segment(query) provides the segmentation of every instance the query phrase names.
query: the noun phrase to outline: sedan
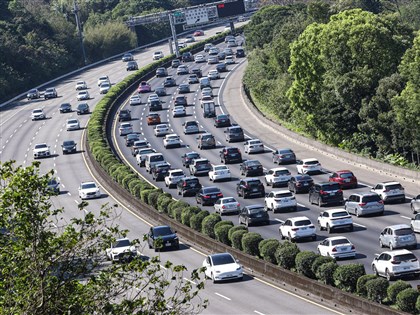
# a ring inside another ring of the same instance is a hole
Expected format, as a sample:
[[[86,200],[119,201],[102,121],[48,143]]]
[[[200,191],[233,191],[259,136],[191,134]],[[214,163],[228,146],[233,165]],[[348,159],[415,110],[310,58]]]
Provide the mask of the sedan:
[[[218,71],[216,70],[210,70],[208,74],[208,78],[211,80],[213,80],[220,79],[220,75]]]
[[[186,111],[184,107],[185,106],[175,106],[172,111],[172,116],[175,117],[179,117],[186,116]]]
[[[111,85],[109,82],[103,82],[100,86],[100,94],[104,94],[108,93],[109,89],[110,91]]]
[[[265,150],[264,147],[263,143],[258,139],[251,139],[253,140],[249,140],[244,143],[244,149],[245,153],[250,153],[248,154],[255,153],[264,153]]]
[[[166,77],[168,74],[167,69],[163,67],[159,67],[161,68],[157,68],[156,71],[156,77]]]
[[[149,83],[145,81],[142,81],[139,85],[138,89],[138,93],[146,93],[151,92],[151,87]]]
[[[196,202],[204,206],[207,205],[214,205],[214,204],[219,198],[223,198],[223,195],[219,188],[215,186],[212,186],[208,187],[204,187],[200,189],[196,195]]]
[[[125,62],[131,61],[134,60],[134,56],[130,53],[125,53],[122,57],[122,61]]]
[[[240,203],[233,197],[225,197],[217,200],[214,205],[215,212],[220,214],[221,215],[227,214],[230,213],[235,213],[239,214],[240,210]]]
[[[180,84],[178,88],[178,92],[181,94],[188,93],[190,93],[190,87],[188,83],[186,84]]]
[[[202,63],[206,62],[206,60],[204,56],[200,54],[199,54],[195,56],[194,61],[196,63]]]
[[[327,238],[318,244],[317,250],[320,255],[325,256],[331,257],[335,259],[342,258],[349,258],[347,257],[355,258],[356,256],[355,246],[344,236],[338,236],[334,237]]]
[[[305,192],[309,192],[309,191],[313,184],[314,183],[312,178],[308,175],[294,175],[296,176],[292,176],[288,182],[288,189],[292,192],[296,193]]]
[[[72,112],[72,108],[70,103],[64,103],[60,105],[59,110],[60,113],[65,113]]]
[[[30,89],[32,90],[28,91],[27,95],[27,99],[29,100],[33,99],[37,99],[40,98],[40,92],[36,89]]]
[[[179,136],[176,134],[167,134],[163,140],[163,144],[165,148],[174,147],[181,147],[181,142]]]
[[[78,119],[67,119],[66,124],[66,130],[68,131],[72,130],[76,130],[80,129],[80,123]]]
[[[46,117],[45,113],[44,113],[43,109],[34,109],[31,114],[31,119],[32,121],[37,120],[45,119]]]
[[[77,151],[77,145],[75,141],[71,140],[67,140],[63,141],[63,142],[61,146],[62,148],[62,152],[63,154],[72,153],[76,153]]]
[[[84,81],[77,81],[76,84],[75,89],[78,90],[83,90],[87,89],[87,83]]]
[[[157,113],[151,113],[146,117],[147,123],[147,125],[154,125],[159,124],[161,123],[161,119],[159,114]]]
[[[167,135],[169,132],[169,128],[167,124],[159,124],[154,127],[154,134],[156,137],[163,136]]]
[[[211,279],[215,282],[220,281],[236,279],[241,280],[243,279],[243,273],[242,266],[235,259],[231,254],[227,253],[218,253],[207,256],[203,262],[203,266],[205,269],[205,273],[206,277]]]
[[[216,128],[223,127],[227,127],[231,126],[231,123],[229,115],[223,114],[218,114],[214,119],[214,125]]]
[[[130,133],[125,136],[125,144],[127,147],[131,147],[135,142],[139,140],[139,135],[135,133]]]
[[[207,63],[208,64],[215,64],[219,63],[219,58],[216,56],[210,56],[209,58],[208,56]]]
[[[78,104],[76,111],[77,113],[77,115],[85,114],[89,114],[90,110],[89,105],[86,103],[82,103]]]
[[[131,123],[121,123],[119,127],[119,135],[122,136],[124,136],[133,133],[133,128]]]
[[[272,159],[273,163],[278,164],[290,163],[294,163],[296,162],[296,158],[295,154],[292,149],[286,148],[282,149],[276,149],[272,154]]]
[[[265,225],[269,225],[270,223],[269,215],[267,211],[265,210],[264,205],[256,204],[252,205],[249,205],[242,208],[239,215],[239,224],[244,224],[248,227],[252,224],[257,224],[261,223]]]
[[[159,96],[165,96],[167,95],[165,87],[157,87],[155,90],[155,94],[157,94]]]
[[[210,87],[206,87],[202,89],[201,92],[201,97],[204,98],[206,96],[208,96],[212,98],[214,96],[213,93],[212,88]]]
[[[194,84],[199,83],[199,79],[197,75],[198,74],[192,74],[188,76],[188,84]]]
[[[78,191],[79,196],[82,200],[86,199],[99,198],[101,195],[100,189],[95,182],[84,182],[80,184]]]
[[[129,71],[139,70],[138,69],[138,65],[136,61],[129,61],[126,66],[126,70]]]
[[[176,231],[172,231],[172,229],[168,226],[158,226],[154,227],[151,227],[147,236],[147,240],[149,248],[154,248],[155,252],[161,249],[170,248],[179,249],[179,240],[176,234]]]
[[[90,98],[89,92],[87,91],[79,91],[76,98],[77,98],[78,101],[85,100],[89,100]]]
[[[227,70],[227,68],[226,63],[220,63],[216,65],[216,69],[219,73],[222,72],[226,72]]]
[[[182,65],[178,66],[176,73],[178,75],[184,75],[189,73],[188,67],[185,65]]]
[[[212,165],[212,169],[209,172],[209,179],[214,182],[222,180],[230,180],[231,178],[231,173],[229,167],[225,165]]]
[[[137,94],[130,96],[129,104],[132,106],[136,105],[140,105],[141,103],[141,99],[139,95]]]

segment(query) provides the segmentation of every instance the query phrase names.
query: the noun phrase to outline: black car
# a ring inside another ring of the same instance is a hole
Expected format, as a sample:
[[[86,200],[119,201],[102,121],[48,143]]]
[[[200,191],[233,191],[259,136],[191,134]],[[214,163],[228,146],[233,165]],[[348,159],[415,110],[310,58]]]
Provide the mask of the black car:
[[[220,114],[215,117],[214,118],[214,125],[216,128],[223,127],[228,127],[232,124],[231,123],[229,115],[224,114]]]
[[[166,77],[168,74],[167,69],[162,67],[158,68],[156,70],[156,77]]]
[[[152,99],[148,104],[149,108],[149,111],[155,111],[162,110],[162,105],[161,101],[156,99]]]
[[[246,179],[241,179],[236,188],[238,196],[242,196],[244,199],[250,197],[254,196],[263,197],[265,196],[265,189],[263,183],[257,178],[244,178]]]
[[[52,191],[52,192],[56,194],[60,194],[60,183],[54,178],[50,178],[48,182],[48,189]]]
[[[128,62],[127,62],[126,66],[126,70],[129,71],[139,70],[138,69],[138,65],[136,61],[130,61]]]
[[[177,191],[178,195],[182,195],[183,197],[187,195],[195,195],[202,187],[202,186],[197,177],[192,176],[190,177],[186,177],[180,180],[177,184]]]
[[[227,71],[227,67],[225,63],[220,63],[216,65],[216,70],[219,72],[225,72]]]
[[[233,147],[224,147],[220,152],[220,157],[221,163],[227,164],[229,163],[242,162],[242,156],[240,151],[239,148]]]
[[[89,105],[86,103],[82,103],[78,104],[76,111],[77,111],[77,115],[86,114],[88,114],[90,112]]]
[[[196,74],[198,78],[201,78],[202,76],[202,70],[200,68],[197,68],[193,69],[189,72],[192,74]]]
[[[170,248],[179,249],[179,240],[177,236],[176,231],[172,231],[172,229],[168,226],[157,226],[155,227],[151,227],[147,236],[148,240],[148,244],[149,248],[154,248],[156,252],[160,249]]]
[[[162,180],[167,176],[171,166],[170,164],[166,162],[161,162],[163,163],[154,164],[151,170],[152,178],[157,181]]]
[[[219,60],[223,60],[227,57],[226,56],[225,52],[219,52],[217,55],[217,56]]]
[[[334,204],[338,204],[342,205],[344,203],[343,194],[339,183],[333,182],[320,182],[322,183],[317,183],[312,186],[309,191],[309,201],[311,204],[315,203],[319,205],[320,207],[324,205]]]
[[[196,152],[192,151],[194,152],[189,152],[182,155],[182,158],[181,156],[183,166],[187,167],[188,168],[191,163],[194,159],[198,159],[200,158],[200,154]]]
[[[185,62],[190,62],[194,61],[194,60],[193,56],[191,52],[186,52],[182,54],[182,61]]]
[[[72,108],[70,103],[64,103],[60,105],[59,110],[60,113],[65,113],[72,112]]]
[[[219,188],[214,186],[209,186],[211,187],[204,187],[200,189],[196,195],[196,201],[198,204],[207,205],[214,205],[214,204],[218,199],[223,198],[223,195]]]
[[[181,106],[181,105],[185,107],[185,106],[189,105],[187,104],[187,100],[185,96],[181,95],[177,96],[176,96],[174,101],[174,105],[177,106]]]
[[[134,133],[132,133],[125,136],[125,142],[126,146],[131,147],[134,143],[135,142],[139,140],[139,135]]]
[[[131,111],[127,109],[122,109],[124,110],[120,110],[118,114],[118,120],[119,122],[124,121],[130,121],[132,119],[131,115]]]
[[[288,189],[292,192],[296,193],[305,192],[309,192],[310,188],[312,187],[314,182],[313,181],[312,177],[308,175],[294,175],[296,176],[292,176],[288,182]]]
[[[245,137],[244,138],[244,133],[241,127],[236,125],[234,126],[229,127],[223,132],[225,133],[225,137],[227,142],[231,142],[244,141]]]
[[[239,215],[239,224],[245,224],[247,227],[253,224],[258,224],[263,223],[261,224],[269,225],[270,223],[269,215],[267,211],[265,210],[264,205],[257,204],[255,205],[249,205],[242,208]]]
[[[262,164],[257,160],[247,160],[243,162],[242,162],[240,166],[240,171],[241,175],[243,175],[247,177],[250,176],[260,176],[264,175],[264,172]]]
[[[292,163],[296,163],[296,158],[295,154],[292,149],[286,148],[282,149],[277,149],[272,153],[272,157],[273,163],[279,164]]]
[[[71,140],[67,140],[63,141],[63,142],[61,146],[62,148],[62,153],[65,154],[69,153],[73,153],[77,152],[77,145],[75,141]]]
[[[241,58],[245,57],[245,52],[243,48],[237,48],[236,51],[236,56],[237,58]]]
[[[167,77],[166,77],[163,83],[164,87],[171,87],[176,86],[176,81],[173,77],[169,76]]]
[[[164,87],[158,87],[155,89],[155,93],[159,96],[165,96],[167,95],[166,90]]]

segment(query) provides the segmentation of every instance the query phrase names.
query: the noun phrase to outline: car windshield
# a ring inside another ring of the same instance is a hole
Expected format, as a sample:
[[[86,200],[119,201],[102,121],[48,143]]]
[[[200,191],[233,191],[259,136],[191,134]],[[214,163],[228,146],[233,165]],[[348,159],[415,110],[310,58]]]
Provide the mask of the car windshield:
[[[415,255],[411,253],[407,253],[407,254],[398,255],[394,256],[393,261],[398,262],[402,262],[412,260],[417,260],[416,256]]]
[[[413,232],[411,228],[401,228],[403,229],[399,229],[395,230],[395,235],[400,236],[406,235],[410,235],[414,233]]]
[[[332,217],[341,217],[346,216],[349,214],[345,211],[342,211],[338,212],[334,212],[332,213]]]
[[[316,160],[312,160],[314,161],[307,161],[303,164],[310,165],[315,165],[320,163]]]
[[[71,124],[77,124],[78,122],[78,120],[74,119],[68,120],[68,123]]]
[[[64,141],[63,144],[65,146],[70,146],[75,144],[75,142],[73,141]]]
[[[211,135],[203,135],[202,138],[202,140],[206,140],[213,139],[213,136]]]
[[[399,184],[394,184],[390,185],[386,185],[385,188],[388,190],[398,190],[402,189],[402,186]]]
[[[38,149],[47,148],[47,145],[45,144],[37,144],[39,145],[35,145],[35,149]]]
[[[82,189],[89,189],[96,188],[96,184],[94,183],[88,183],[86,184],[82,184]]]
[[[379,202],[381,199],[379,195],[375,194],[373,195],[364,196],[362,197],[362,201],[363,203],[374,202]]]
[[[220,191],[220,189],[216,187],[209,187],[211,188],[207,188],[203,189],[203,193],[207,194],[212,193],[219,193]]]
[[[190,159],[195,159],[200,157],[201,156],[197,153],[191,153],[193,154],[189,154],[186,156]]]
[[[80,93],[79,91],[79,95],[85,95],[89,92],[85,91],[81,91]]]
[[[231,255],[227,254],[223,254],[221,255],[216,255],[212,256],[213,265],[215,266],[220,265],[230,264],[235,263],[235,261]]]
[[[285,193],[281,192],[283,193],[276,193],[274,197],[277,198],[293,197],[293,194],[290,192],[283,192]]]
[[[322,187],[322,190],[327,191],[331,191],[338,190],[340,189],[340,185],[337,183],[335,184],[329,184]]]
[[[349,244],[350,242],[345,238],[339,238],[341,239],[337,239],[331,240],[331,245]]]
[[[50,88],[46,89],[46,91],[47,93],[52,92],[54,92],[54,89],[53,88]]]
[[[238,202],[233,198],[227,198],[223,200],[222,203],[226,204],[227,203],[231,203]]]
[[[156,237],[169,235],[174,234],[170,228],[171,227],[165,226],[161,227],[159,227],[154,229],[154,234]]]
[[[342,173],[340,174],[340,178],[351,178],[353,177],[353,173],[349,172],[350,173]]]
[[[184,172],[182,171],[175,171],[177,172],[172,172],[172,176],[183,176],[184,174]]]
[[[114,248],[119,247],[126,247],[130,246],[130,241],[128,239],[124,239],[122,240],[118,240],[113,246]]]
[[[72,106],[68,103],[63,103],[65,104],[61,104],[62,109],[63,108],[64,108]]]
[[[44,111],[40,109],[36,110],[38,109],[34,110],[33,111],[34,114],[42,113]]]
[[[165,125],[159,125],[155,127],[158,129],[165,129],[169,128]]]
[[[302,220],[298,221],[295,221],[294,225],[297,226],[304,226],[311,225],[311,221],[309,220]]]

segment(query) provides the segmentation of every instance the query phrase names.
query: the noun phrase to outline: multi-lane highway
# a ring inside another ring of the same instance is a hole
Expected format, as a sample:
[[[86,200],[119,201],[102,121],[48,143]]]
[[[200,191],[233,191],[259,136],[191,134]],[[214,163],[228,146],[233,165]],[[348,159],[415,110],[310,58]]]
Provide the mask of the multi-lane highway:
[[[85,162],[85,156],[81,145],[82,139],[85,135],[85,128],[90,115],[83,115],[77,116],[75,111],[65,114],[59,114],[59,104],[68,102],[72,104],[74,110],[77,106],[75,86],[77,80],[83,80],[87,82],[91,98],[88,102],[92,111],[101,97],[97,83],[97,79],[103,75],[108,75],[113,85],[122,80],[127,74],[124,63],[119,59],[87,70],[82,73],[58,82],[54,85],[57,89],[59,97],[55,99],[45,100],[41,99],[29,101],[21,100],[1,109],[0,126],[1,130],[0,149],[0,157],[2,161],[14,159],[18,165],[29,165],[33,160],[32,151],[35,144],[46,142],[51,148],[52,156],[41,160],[41,171],[46,172],[53,169],[61,184],[61,194],[51,200],[56,207],[65,207],[64,221],[76,216],[84,216],[77,206],[80,201],[77,190],[80,182],[93,180],[98,181],[89,170]],[[209,308],[203,313],[214,314],[296,314],[302,313],[321,314],[330,314],[338,312],[336,308],[329,308],[297,294],[290,293],[282,289],[265,283],[250,276],[246,276],[243,282],[213,285],[210,281],[200,296],[210,301]],[[120,203],[117,196],[113,196],[111,192],[102,189],[102,198],[89,201],[88,211],[98,212],[104,203],[119,204],[116,213],[116,219],[122,228],[130,230],[129,238],[141,238],[147,231],[150,223],[145,221]],[[160,253],[162,260],[170,260],[176,264],[183,264],[190,270],[200,267],[204,258],[203,254],[182,244],[181,250]],[[161,50],[166,54],[170,53],[166,44],[161,46],[145,50],[134,56],[140,67],[150,63],[154,50]],[[74,154],[63,155],[61,151],[61,143],[68,139],[75,140],[78,144],[78,152]],[[65,125],[67,118],[79,118],[82,130],[72,131],[67,131]],[[30,116],[34,108],[43,108],[48,117],[44,120],[31,121]],[[140,249],[145,256],[152,256],[156,254],[145,246]],[[216,29],[205,32],[208,37],[221,29]],[[141,106],[139,106],[139,119],[141,116]],[[137,115],[134,110],[133,116]]]

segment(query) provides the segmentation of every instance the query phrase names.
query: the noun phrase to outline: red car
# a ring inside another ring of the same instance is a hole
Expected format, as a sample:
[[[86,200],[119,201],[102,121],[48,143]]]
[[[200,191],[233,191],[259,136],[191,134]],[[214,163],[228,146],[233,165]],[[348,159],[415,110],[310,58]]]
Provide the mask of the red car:
[[[203,36],[204,35],[204,31],[202,30],[196,30],[193,34],[193,36]]]
[[[358,182],[356,177],[354,175],[350,170],[342,170],[334,172],[331,176],[330,174],[329,181],[332,182],[336,182],[340,184],[341,188],[355,188],[358,186]]]
[[[144,93],[151,92],[151,87],[149,83],[145,81],[142,81],[139,85],[138,89],[138,93]]]

